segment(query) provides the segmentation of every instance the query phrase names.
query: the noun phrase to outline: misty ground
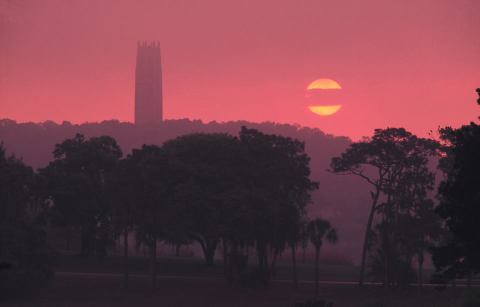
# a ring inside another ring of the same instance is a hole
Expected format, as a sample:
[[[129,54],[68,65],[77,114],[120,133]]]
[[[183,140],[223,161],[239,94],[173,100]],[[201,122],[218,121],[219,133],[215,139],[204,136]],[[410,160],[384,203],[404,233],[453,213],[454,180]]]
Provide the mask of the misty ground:
[[[55,259],[55,268],[57,272],[55,278],[38,293],[22,300],[8,302],[1,306],[43,306],[47,307],[68,306],[187,306],[203,306],[207,307],[226,306],[291,306],[314,296],[313,269],[311,264],[299,264],[300,285],[296,291],[290,279],[291,273],[288,263],[279,264],[276,280],[265,288],[244,288],[237,286],[229,286],[222,277],[222,265],[218,264],[212,268],[207,268],[198,259],[172,258],[160,259],[158,265],[159,275],[156,288],[152,288],[148,274],[148,263],[140,257],[131,260],[132,274],[128,291],[124,288],[120,257],[110,257],[102,260],[94,259],[85,259],[75,256],[62,256]],[[343,306],[377,307],[416,306],[460,306],[466,288],[451,288],[441,292],[429,286],[420,291],[416,288],[388,290],[378,286],[370,286],[360,289],[355,285],[321,283],[320,292],[321,298],[334,302],[334,307]],[[339,282],[353,280],[357,271],[356,267],[347,265],[321,265],[321,280]]]
[[[222,260],[217,260],[215,266],[211,267],[207,267],[202,258],[190,257],[185,257],[166,256],[157,259],[157,268],[158,276],[172,276],[203,277],[208,278],[223,279],[224,274]],[[71,272],[92,273],[123,274],[124,261],[122,256],[112,256],[102,259],[93,257],[87,258],[74,255],[68,256],[63,255],[61,256],[56,256],[53,260],[55,272]],[[358,276],[358,268],[353,265],[344,263],[339,261],[338,263],[322,263],[319,270],[321,280],[342,282],[356,280]],[[129,257],[129,268],[132,275],[149,275],[150,263],[148,257],[137,256]],[[314,275],[314,269],[313,260],[307,258],[305,261],[299,259],[297,265],[298,275],[300,280],[313,281]],[[287,259],[281,259],[277,265],[275,278],[278,280],[291,280],[292,276],[291,262]]]
[[[201,279],[159,279],[157,287],[154,291],[150,286],[148,278],[132,278],[129,290],[124,290],[121,278],[112,276],[95,277],[83,276],[58,276],[43,292],[32,299],[27,299],[21,302],[7,303],[3,306],[43,306],[47,307],[66,306],[193,306],[214,307],[219,306],[291,306],[295,303],[312,297],[314,293],[314,284],[301,284],[299,289],[295,291],[290,283],[280,282],[275,282],[266,289],[247,289],[227,286],[223,280]],[[428,287],[420,293],[414,288],[403,290],[384,290],[379,287],[370,287],[363,289],[350,285],[322,285],[320,292],[322,298],[334,302],[334,306],[358,306],[362,307],[405,306],[460,306],[463,289],[451,289],[442,293]]]

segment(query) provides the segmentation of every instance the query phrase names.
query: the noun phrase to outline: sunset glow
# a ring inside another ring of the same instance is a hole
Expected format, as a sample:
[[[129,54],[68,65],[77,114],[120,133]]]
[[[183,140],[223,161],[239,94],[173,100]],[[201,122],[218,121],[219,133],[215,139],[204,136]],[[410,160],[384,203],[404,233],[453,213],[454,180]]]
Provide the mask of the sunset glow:
[[[160,41],[163,90],[163,118],[167,120],[188,118],[205,122],[225,122],[243,120],[251,122],[275,122],[319,129],[326,133],[357,139],[370,135],[377,127],[402,126],[423,137],[438,126],[456,125],[478,119],[477,105],[471,103],[480,75],[478,34],[480,27],[479,0],[433,0],[411,1],[353,0],[337,1],[323,0],[302,2],[265,0],[253,2],[209,0],[203,1],[134,0],[70,1],[47,0],[35,1],[0,1],[0,116],[21,122],[68,121],[72,123],[97,122],[114,119],[123,122],[134,122],[135,70],[138,40]],[[332,121],[311,113],[309,106],[328,106],[342,105]]]
[[[0,307],[37,306],[220,306],[277,307],[296,306],[480,306],[480,265],[479,206],[480,148],[480,0],[420,0],[416,1],[356,0],[270,0],[248,1],[204,0],[0,0]]]

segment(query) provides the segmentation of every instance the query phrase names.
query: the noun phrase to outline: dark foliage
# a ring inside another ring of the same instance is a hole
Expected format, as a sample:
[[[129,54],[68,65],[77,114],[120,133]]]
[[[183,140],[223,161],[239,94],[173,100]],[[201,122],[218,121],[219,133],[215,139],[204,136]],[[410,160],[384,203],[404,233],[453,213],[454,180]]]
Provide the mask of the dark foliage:
[[[74,138],[68,139],[55,146],[54,159],[47,167],[38,171],[45,183],[44,197],[50,200],[52,205],[50,212],[51,219],[54,224],[64,228],[67,236],[73,232],[80,232],[81,238],[81,254],[85,256],[93,254],[101,256],[105,255],[107,246],[112,243],[112,227],[108,197],[106,193],[106,185],[109,177],[115,168],[122,154],[121,150],[113,138],[106,136],[85,139],[84,135],[77,134]]]
[[[32,169],[24,165],[22,161],[12,156],[6,156],[4,148],[0,144],[0,278],[0,298],[17,294],[22,295],[42,285],[52,274],[49,261],[50,251],[46,243],[45,232],[45,220],[43,214],[43,204],[35,197],[36,179]]]
[[[318,297],[319,291],[319,253],[324,241],[331,243],[336,243],[338,239],[336,230],[331,225],[329,221],[320,218],[316,218],[308,222],[306,228],[307,234],[309,238],[315,249],[315,282],[316,294]]]
[[[469,276],[480,272],[480,238],[478,234],[478,218],[480,214],[480,126],[472,123],[455,130],[448,128],[441,130],[442,136],[447,143],[447,153],[445,166],[446,178],[440,185],[439,194],[441,202],[437,209],[438,214],[444,219],[451,235],[447,243],[433,249],[433,259],[438,272],[437,278],[450,279]]]
[[[373,275],[386,284],[391,285],[405,284],[411,281],[405,278],[412,275],[404,268],[411,267],[412,259],[416,255],[419,266],[419,279],[421,279],[424,253],[431,242],[436,238],[439,226],[433,213],[433,202],[428,197],[428,193],[434,189],[434,175],[431,171],[428,164],[437,154],[438,144],[431,140],[419,138],[402,128],[387,128],[385,129],[376,129],[373,137],[353,144],[340,156],[332,159],[331,167],[332,171],[338,174],[357,176],[370,184],[372,188],[371,192],[372,202],[366,226],[363,248],[359,284],[363,284],[368,250],[373,257],[372,262]],[[376,242],[372,241],[375,234]]]
[[[264,134],[254,129],[242,128],[238,137],[217,133],[203,134],[199,133],[182,136],[165,142],[163,146],[145,145],[140,149],[136,149],[119,163],[110,181],[110,198],[113,205],[110,213],[118,234],[123,234],[124,244],[128,244],[127,236],[130,231],[135,231],[137,243],[150,247],[153,270],[155,261],[156,243],[162,241],[171,244],[181,244],[192,241],[197,241],[203,250],[206,266],[212,266],[217,248],[221,242],[225,264],[225,274],[228,281],[254,286],[266,283],[274,272],[276,258],[288,245],[294,246],[299,238],[297,234],[305,218],[307,204],[312,200],[310,194],[318,185],[310,180],[309,158],[302,142],[286,137]],[[245,253],[249,248],[256,251],[259,267],[253,271],[246,270],[249,255]],[[152,270],[152,282],[156,280]],[[128,281],[128,269],[125,277]],[[128,250],[123,253],[128,257]]]
[[[315,205],[308,206],[309,215],[314,216],[321,214],[328,217],[336,227],[343,240],[335,247],[336,253],[343,255],[350,261],[355,261],[359,254],[364,221],[368,213],[365,207],[368,203],[368,192],[366,184],[359,182],[354,178],[340,177],[326,171],[330,162],[331,157],[339,154],[351,143],[348,138],[328,135],[317,129],[292,125],[271,123],[255,123],[242,121],[230,122],[212,122],[206,123],[196,120],[179,119],[175,120],[166,120],[160,124],[147,127],[139,126],[129,123],[111,120],[98,123],[72,124],[68,122],[58,124],[50,121],[39,123],[19,123],[4,118],[0,122],[0,140],[3,140],[8,151],[22,158],[27,164],[37,168],[46,166],[52,158],[52,147],[79,133],[87,138],[108,135],[114,138],[125,154],[131,153],[133,149],[139,149],[145,144],[160,146],[167,141],[186,134],[197,133],[227,133],[233,136],[237,136],[242,126],[247,126],[266,134],[273,134],[299,140],[305,144],[305,151],[311,159],[310,164],[312,181],[321,182],[322,188],[312,192],[312,200]],[[77,251],[79,242],[78,237],[80,233],[73,230],[69,231],[65,230],[56,230],[58,234],[52,244],[61,249],[65,248],[69,234],[70,240],[70,249]]]

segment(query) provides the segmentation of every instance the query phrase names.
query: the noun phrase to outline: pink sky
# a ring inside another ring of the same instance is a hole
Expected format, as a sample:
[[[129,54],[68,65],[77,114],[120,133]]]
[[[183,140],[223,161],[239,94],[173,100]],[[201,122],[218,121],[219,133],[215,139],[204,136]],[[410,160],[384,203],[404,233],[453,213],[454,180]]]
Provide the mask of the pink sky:
[[[137,40],[157,40],[161,42],[164,73],[164,112],[167,119],[182,118],[223,121],[234,120],[271,121],[317,127],[329,133],[354,137],[371,134],[375,127],[402,126],[422,136],[441,125],[457,125],[476,119],[480,112],[475,103],[475,88],[480,86],[480,0],[359,0],[320,1],[243,0],[239,1],[215,0],[190,1],[174,0],[29,0],[0,0],[0,118],[10,118],[20,121],[68,120],[74,122],[110,120],[133,121],[134,66]],[[339,113],[327,118],[318,116],[308,111],[304,88],[316,78],[331,78],[339,82],[343,88],[334,99],[344,104]]]

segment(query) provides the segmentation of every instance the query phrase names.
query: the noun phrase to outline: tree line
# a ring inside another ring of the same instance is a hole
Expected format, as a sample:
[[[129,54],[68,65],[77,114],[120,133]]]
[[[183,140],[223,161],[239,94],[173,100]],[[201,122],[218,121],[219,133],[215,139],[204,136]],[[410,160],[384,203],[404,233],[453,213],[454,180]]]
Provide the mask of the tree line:
[[[179,246],[196,241],[201,247],[206,265],[213,266],[216,252],[223,254],[225,280],[231,283],[254,281],[264,283],[274,276],[277,258],[287,250],[291,251],[293,280],[297,285],[296,250],[310,242],[316,251],[315,279],[318,287],[318,254],[324,242],[337,242],[337,231],[328,221],[320,219],[309,220],[306,209],[312,194],[320,185],[310,179],[310,158],[305,152],[305,144],[294,139],[243,127],[237,136],[219,133],[190,134],[171,139],[160,146],[144,145],[125,156],[114,138],[107,136],[87,138],[79,134],[56,145],[51,163],[36,172],[0,147],[0,274],[14,275],[18,283],[45,278],[51,275],[48,263],[49,248],[46,242],[45,225],[50,224],[63,229],[67,248],[75,232],[80,235],[80,255],[104,256],[119,237],[123,239],[126,285],[129,277],[129,234],[135,234],[137,244],[147,247],[150,252],[152,285],[156,279],[156,254],[158,241]],[[458,129],[441,128],[439,140],[420,138],[402,128],[375,129],[373,136],[351,144],[340,156],[332,158],[329,171],[339,175],[356,176],[370,184],[371,206],[366,224],[361,258],[359,284],[363,285],[367,277],[382,281],[385,286],[401,286],[416,281],[422,286],[425,254],[431,252],[437,269],[436,280],[446,281],[461,277],[471,277],[479,272],[479,245],[475,230],[478,213],[478,160],[480,133],[477,124],[471,123]],[[437,192],[434,171],[436,162],[444,177]],[[247,264],[256,263],[254,270]]]
[[[118,238],[123,238],[125,265],[125,282],[128,283],[129,234],[135,234],[136,241],[150,250],[152,285],[156,279],[156,254],[158,241],[178,245],[195,241],[201,246],[206,266],[213,266],[215,253],[221,245],[226,278],[230,283],[255,281],[265,283],[274,275],[277,257],[287,249],[291,250],[295,262],[295,250],[300,242],[311,240],[318,254],[324,239],[334,243],[337,238],[335,229],[326,221],[321,219],[307,220],[306,207],[311,201],[311,192],[318,188],[318,184],[310,179],[309,159],[303,142],[283,136],[264,134],[256,130],[243,127],[237,136],[225,134],[190,134],[167,141],[162,146],[144,145],[122,158],[122,151],[114,139],[108,136],[87,138],[79,134],[56,145],[53,154],[53,160],[35,173],[16,158],[3,155],[3,159],[19,165],[34,179],[32,183],[18,177],[18,190],[14,192],[26,199],[12,201],[7,207],[15,208],[20,201],[28,208],[37,203],[44,222],[63,229],[67,248],[71,246],[72,234],[80,234],[80,254],[84,256],[104,256]],[[249,249],[255,251],[256,270],[248,269]],[[294,282],[298,282],[294,263]]]

